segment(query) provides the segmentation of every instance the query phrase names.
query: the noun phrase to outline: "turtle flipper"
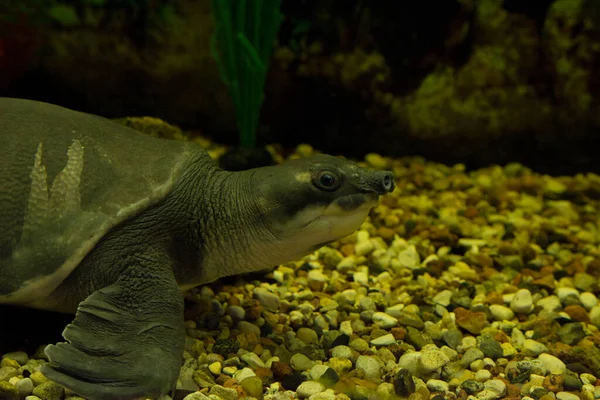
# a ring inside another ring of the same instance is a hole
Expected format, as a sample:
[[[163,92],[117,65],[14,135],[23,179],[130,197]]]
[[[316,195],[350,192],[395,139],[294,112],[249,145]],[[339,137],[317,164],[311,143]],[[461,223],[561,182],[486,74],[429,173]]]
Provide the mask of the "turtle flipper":
[[[127,399],[145,396],[154,398],[170,392],[174,387],[180,370],[184,344],[183,301],[174,279],[166,285],[164,279],[153,279],[146,275],[142,281],[122,276],[117,283],[94,292],[79,305],[75,319],[63,330],[63,337],[69,342],[46,346],[45,352],[50,362],[42,368],[42,372],[49,378],[83,396],[92,399]],[[132,293],[130,285],[139,286]],[[147,281],[155,281],[153,285]]]

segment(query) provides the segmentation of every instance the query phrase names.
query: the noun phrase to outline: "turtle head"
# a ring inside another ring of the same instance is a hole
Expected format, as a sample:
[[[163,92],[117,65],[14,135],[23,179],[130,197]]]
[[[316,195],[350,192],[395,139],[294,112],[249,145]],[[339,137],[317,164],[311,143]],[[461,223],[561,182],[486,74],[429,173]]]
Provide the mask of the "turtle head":
[[[393,173],[389,171],[377,171],[365,169],[345,159],[327,155],[317,155],[293,160],[278,166],[256,169],[257,201],[260,214],[270,233],[275,237],[282,254],[287,256],[287,261],[303,256],[330,242],[335,241],[351,234],[363,223],[369,212],[377,203],[380,195],[392,192],[395,186]]]

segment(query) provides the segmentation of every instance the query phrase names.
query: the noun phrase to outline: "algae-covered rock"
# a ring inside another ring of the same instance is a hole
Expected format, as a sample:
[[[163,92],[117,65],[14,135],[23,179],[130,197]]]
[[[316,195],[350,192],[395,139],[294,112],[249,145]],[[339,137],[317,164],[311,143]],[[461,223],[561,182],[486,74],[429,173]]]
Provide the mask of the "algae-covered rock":
[[[8,382],[4,381],[0,381],[0,400],[19,400],[19,393],[16,387]]]

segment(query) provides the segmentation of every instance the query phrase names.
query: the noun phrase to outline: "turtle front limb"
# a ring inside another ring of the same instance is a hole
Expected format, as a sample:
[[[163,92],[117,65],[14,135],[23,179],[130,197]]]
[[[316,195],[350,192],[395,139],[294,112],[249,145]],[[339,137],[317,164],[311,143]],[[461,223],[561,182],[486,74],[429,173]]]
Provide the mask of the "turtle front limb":
[[[156,398],[173,390],[180,370],[184,345],[183,299],[169,265],[160,265],[155,258],[145,255],[132,266],[128,267],[114,284],[96,291],[80,303],[74,321],[63,330],[63,337],[69,342],[46,346],[45,352],[50,362],[42,367],[42,371],[48,378],[61,384],[78,394],[91,399],[130,399],[144,396]]]

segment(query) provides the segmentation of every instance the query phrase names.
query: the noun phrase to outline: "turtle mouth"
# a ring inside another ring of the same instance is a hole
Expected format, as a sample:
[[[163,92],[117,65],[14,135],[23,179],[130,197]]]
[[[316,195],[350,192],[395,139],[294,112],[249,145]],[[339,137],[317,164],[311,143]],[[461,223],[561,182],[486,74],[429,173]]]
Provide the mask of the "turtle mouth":
[[[377,203],[380,197],[375,193],[370,192],[368,193],[357,193],[343,196],[338,198],[329,205],[325,210],[324,215],[329,216],[335,216],[359,210],[359,209],[370,208],[374,207]]]

